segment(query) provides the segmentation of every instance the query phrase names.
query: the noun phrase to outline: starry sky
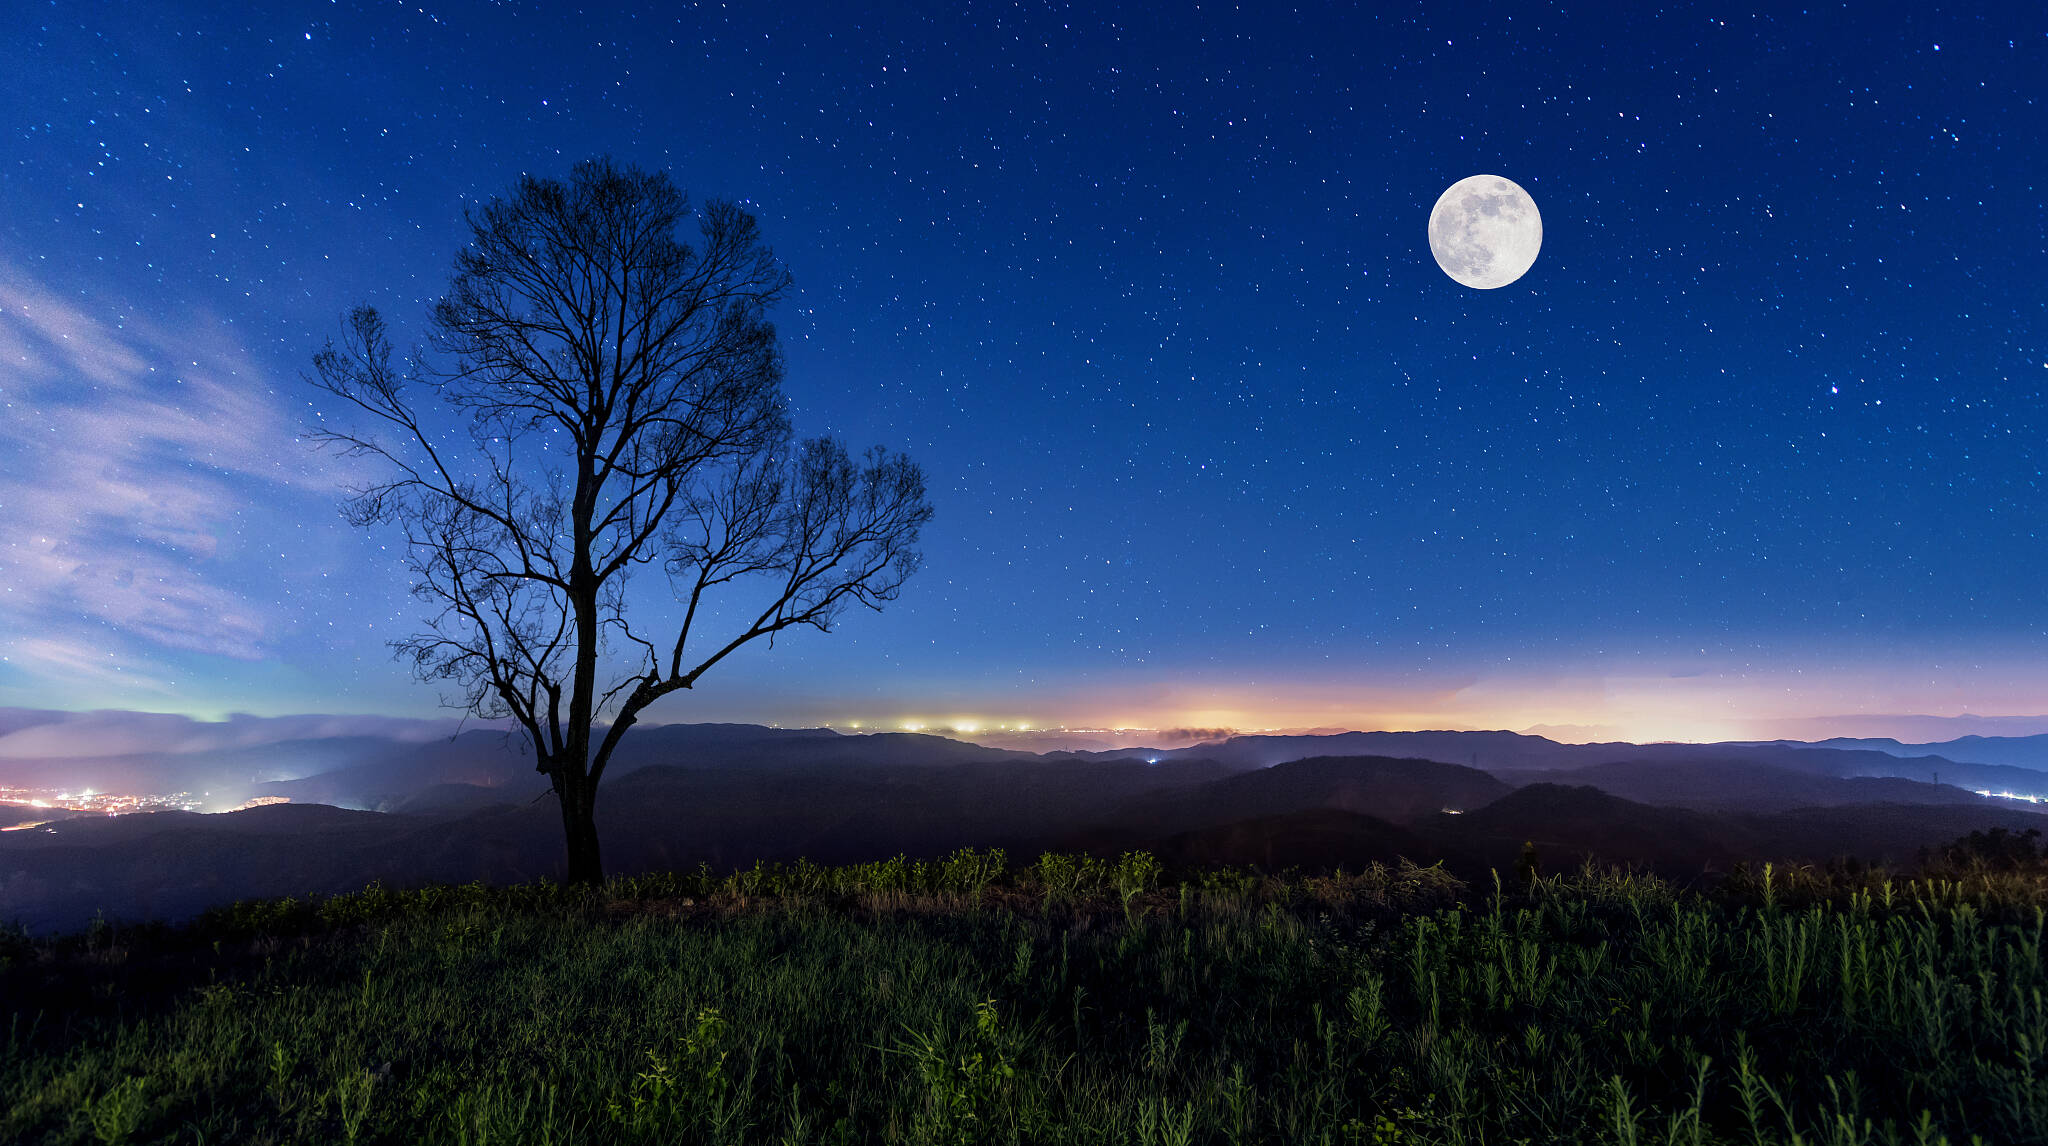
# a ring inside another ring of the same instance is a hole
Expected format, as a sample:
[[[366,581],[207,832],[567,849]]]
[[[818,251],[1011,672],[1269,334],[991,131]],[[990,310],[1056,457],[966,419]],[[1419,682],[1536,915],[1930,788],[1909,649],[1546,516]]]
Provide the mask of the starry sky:
[[[595,154],[667,173],[694,196],[744,202],[797,283],[777,314],[797,430],[906,450],[926,468],[935,509],[923,570],[890,609],[751,651],[647,719],[944,726],[1535,728],[1566,738],[1712,738],[1837,730],[1830,717],[2048,714],[2048,495],[2042,471],[2048,380],[2048,11],[2037,4],[956,5],[375,3],[109,5],[23,0],[0,35],[0,705],[187,714],[441,713],[384,644],[421,626],[391,531],[351,529],[337,513],[352,468],[298,437],[324,407],[301,375],[351,304],[378,305],[401,347],[422,340],[472,205]],[[1524,278],[1496,291],[1460,287],[1431,260],[1424,227],[1443,188],[1481,172],[1517,181],[1543,212],[1542,254]],[[635,621],[656,625],[670,607],[659,579],[636,584]]]

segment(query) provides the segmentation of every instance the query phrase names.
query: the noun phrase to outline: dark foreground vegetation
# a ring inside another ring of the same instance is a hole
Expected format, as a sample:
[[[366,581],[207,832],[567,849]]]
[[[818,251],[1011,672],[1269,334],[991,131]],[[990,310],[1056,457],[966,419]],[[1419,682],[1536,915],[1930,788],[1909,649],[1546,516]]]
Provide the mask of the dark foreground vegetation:
[[[1052,855],[1016,869],[998,851],[823,869],[810,864],[616,879],[600,890],[550,885],[443,887],[235,905],[182,928],[101,926],[60,940],[6,940],[0,976],[0,1141],[12,1143],[1643,1143],[2036,1143],[2048,1141],[2048,979],[2042,943],[2048,880],[2032,851],[2000,839],[1950,848],[1910,880],[1872,869],[1746,869],[1704,892],[1617,870],[1539,876],[1526,867],[1470,888],[1440,869],[1401,864],[1321,876],[1230,870],[1165,872],[1144,852],[1112,861]]]

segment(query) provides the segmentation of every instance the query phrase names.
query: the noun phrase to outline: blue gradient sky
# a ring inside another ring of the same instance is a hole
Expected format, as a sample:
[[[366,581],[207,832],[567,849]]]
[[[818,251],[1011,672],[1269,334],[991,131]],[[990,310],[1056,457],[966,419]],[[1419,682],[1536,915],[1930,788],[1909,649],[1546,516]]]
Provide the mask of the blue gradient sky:
[[[0,705],[183,712],[436,714],[436,691],[411,681],[382,644],[420,623],[389,533],[351,531],[335,513],[346,469],[295,439],[317,407],[299,373],[351,303],[377,304],[409,344],[446,278],[466,205],[595,153],[669,171],[686,190],[747,201],[799,286],[779,314],[798,429],[910,450],[934,487],[926,566],[894,607],[742,657],[656,719],[1166,726],[1535,727],[1642,738],[1758,735],[1765,724],[1842,713],[2048,713],[2043,385],[2048,385],[2046,14],[2037,6],[1722,6],[1372,5],[1342,10],[965,4],[945,18],[839,5],[627,6],[585,15],[531,4],[28,5],[0,44]],[[1443,187],[1482,171],[1515,179],[1543,211],[1544,250],[1525,279],[1495,292],[1460,288],[1433,265],[1423,226]],[[652,625],[667,606],[648,580],[635,615]]]

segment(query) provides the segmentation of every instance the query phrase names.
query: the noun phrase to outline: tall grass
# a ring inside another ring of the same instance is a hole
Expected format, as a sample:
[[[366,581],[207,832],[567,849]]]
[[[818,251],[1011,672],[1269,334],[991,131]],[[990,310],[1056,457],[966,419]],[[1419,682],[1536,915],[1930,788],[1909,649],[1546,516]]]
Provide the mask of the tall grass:
[[[2017,877],[1972,891],[1952,881],[1858,882],[1765,868],[1704,897],[1637,874],[1593,870],[1468,888],[1439,869],[1403,865],[1309,879],[1236,871],[1169,873],[1140,852],[1112,861],[1053,855],[1013,868],[1000,853],[964,851],[946,859],[824,868],[806,863],[616,879],[600,892],[547,885],[366,891],[324,900],[235,905],[184,929],[102,929],[58,942],[13,941],[0,974],[0,1139],[8,1142],[687,1143],[1589,1143],[1786,1144],[2048,1142],[2048,990],[2040,885]]]

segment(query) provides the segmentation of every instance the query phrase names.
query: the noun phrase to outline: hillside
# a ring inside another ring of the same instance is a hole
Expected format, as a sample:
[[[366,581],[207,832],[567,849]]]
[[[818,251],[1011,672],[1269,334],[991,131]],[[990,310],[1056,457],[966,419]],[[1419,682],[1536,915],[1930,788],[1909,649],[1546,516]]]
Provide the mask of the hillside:
[[[1740,758],[1660,762],[1617,761],[1571,769],[1523,773],[1512,778],[1518,782],[1588,786],[1641,803],[1703,810],[1772,812],[1805,807],[1879,803],[2008,807],[2008,802],[1992,800],[1952,785],[1937,785],[1921,780],[1823,775]]]
[[[1393,867],[1402,857],[1421,865],[1443,858],[1438,846],[1429,839],[1381,818],[1336,808],[1314,809],[1253,817],[1146,841],[1146,849],[1175,869],[1193,869],[1217,865],[1254,866],[1273,873],[1295,866],[1310,871],[1358,870],[1375,861]]]
[[[1408,822],[1443,809],[1473,807],[1497,799],[1511,790],[1508,785],[1480,769],[1419,759],[1400,759],[1378,756],[1316,756],[1237,773],[1142,800],[1128,800],[1107,810],[1097,821],[1103,826],[1160,833],[1180,832],[1254,817],[1314,809],[1336,809],[1374,816],[1395,823]]]
[[[1523,840],[1535,840],[1549,870],[1585,857],[1648,864],[1686,878],[1746,858],[1821,863],[1840,853],[1910,862],[1917,848],[1996,826],[2019,830],[2045,822],[2039,809],[1910,779],[1836,775],[1883,753],[1767,745],[1566,746],[1510,734],[1474,734],[1474,743],[1530,760],[1612,752],[1626,758],[1502,773],[1414,757],[1313,755],[1260,768],[1246,764],[1281,741],[1322,746],[1469,734],[1373,734],[1296,738],[1239,738],[1196,749],[1134,757],[1019,753],[930,736],[698,725],[645,729],[599,791],[598,818],[608,870],[619,874],[796,859],[836,862],[944,854],[960,847],[1002,847],[1018,858],[1073,849],[1108,856],[1141,847],[1188,862],[1251,856],[1262,865],[1320,867],[1394,857],[1443,861],[1472,878],[1516,862]],[[237,897],[339,892],[378,878],[394,886],[559,877],[562,829],[552,797],[500,733],[487,731],[421,744],[325,744],[323,751],[358,763],[294,782],[304,791],[331,790],[402,811],[383,814],[296,803],[222,815],[85,816],[26,831],[0,832],[0,917],[40,930],[78,927],[102,910],[119,917],[180,917]]]

